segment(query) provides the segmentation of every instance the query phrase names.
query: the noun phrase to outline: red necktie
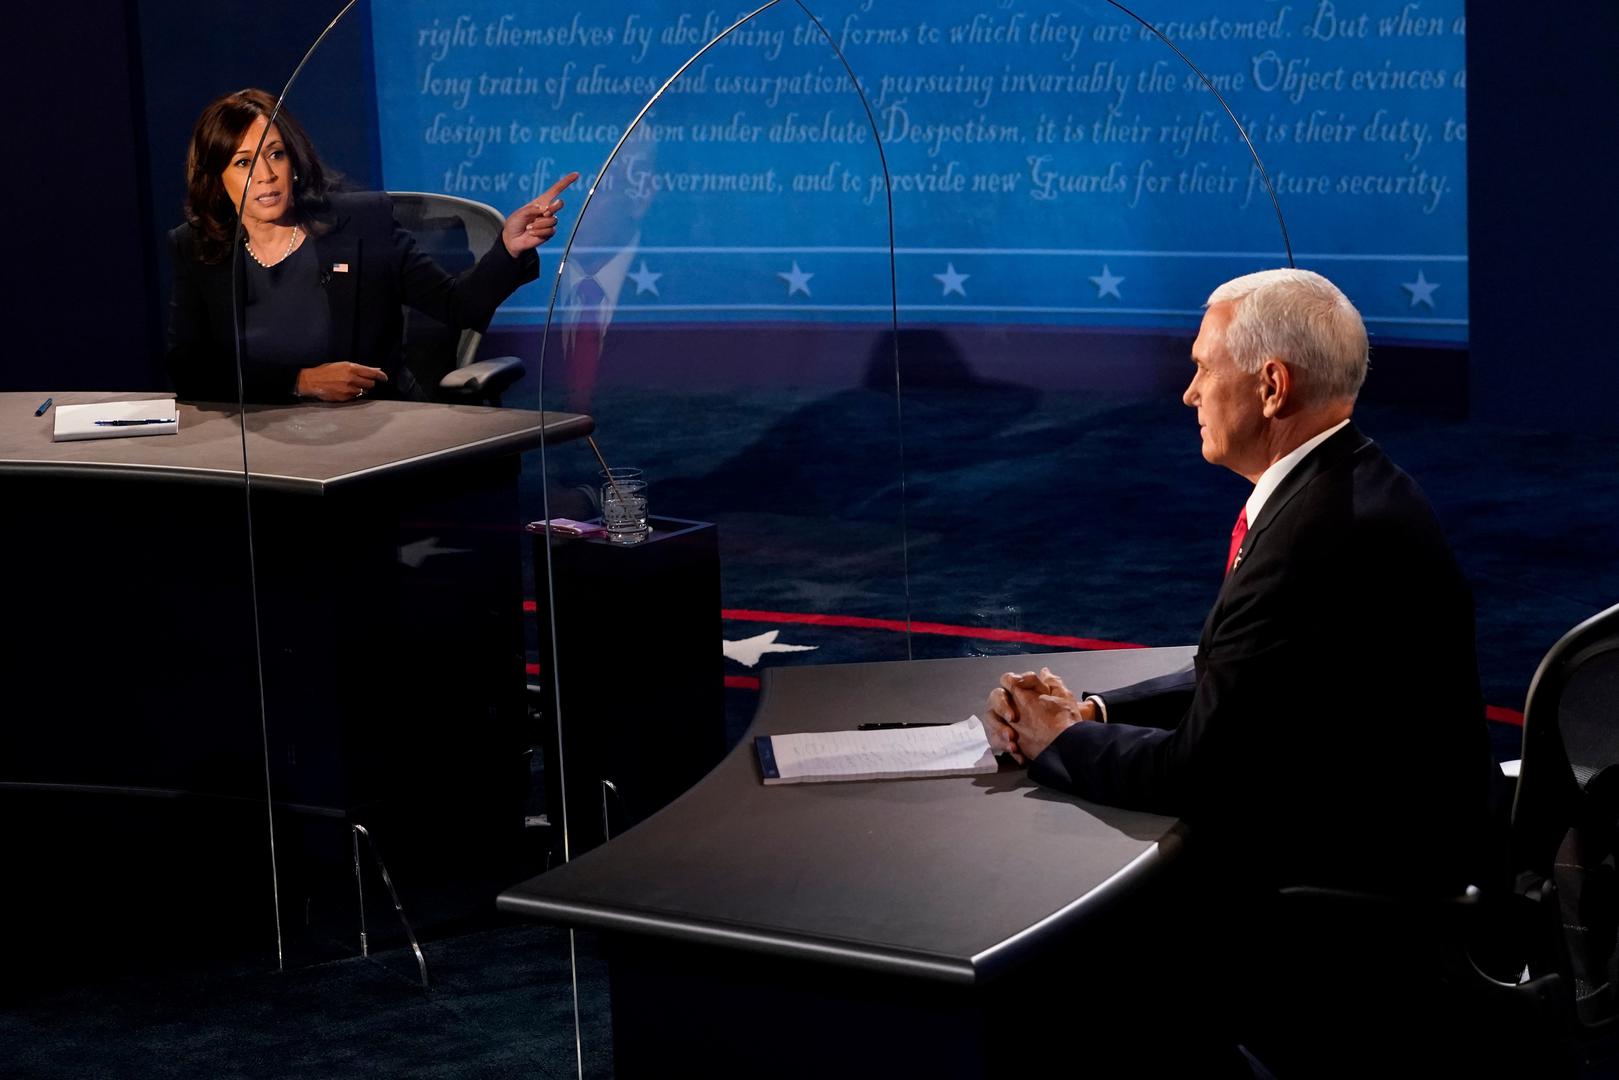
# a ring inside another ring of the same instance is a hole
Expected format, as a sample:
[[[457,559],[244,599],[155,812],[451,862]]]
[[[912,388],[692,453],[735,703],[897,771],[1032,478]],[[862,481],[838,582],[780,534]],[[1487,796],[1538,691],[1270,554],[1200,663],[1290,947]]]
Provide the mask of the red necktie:
[[[1248,529],[1248,523],[1245,504],[1237,519],[1232,532],[1226,567],[1226,574],[1229,575],[1235,563]]]

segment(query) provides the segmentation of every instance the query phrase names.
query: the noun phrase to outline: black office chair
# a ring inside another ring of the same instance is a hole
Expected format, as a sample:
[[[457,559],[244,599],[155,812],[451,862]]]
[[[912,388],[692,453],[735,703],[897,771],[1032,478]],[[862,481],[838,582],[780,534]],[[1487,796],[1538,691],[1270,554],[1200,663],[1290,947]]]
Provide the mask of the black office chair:
[[[1526,703],[1522,760],[1512,819],[1512,855],[1522,893],[1534,901],[1536,912],[1531,929],[1530,976],[1558,997],[1563,1050],[1576,1067],[1619,1064],[1619,806],[1619,604],[1575,626],[1546,654],[1533,678]]]
[[[1512,809],[1509,858],[1515,880],[1512,889],[1420,901],[1332,889],[1286,888],[1282,895],[1295,909],[1387,928],[1410,946],[1402,962],[1382,980],[1429,1011],[1417,1021],[1426,1026],[1434,1056],[1451,1053],[1459,1039],[1471,1065],[1490,1075],[1578,1076],[1619,1067],[1619,745],[1619,610],[1618,604],[1575,626],[1552,647],[1538,667],[1526,699],[1521,772]]]
[[[405,365],[437,402],[499,405],[502,392],[525,374],[520,358],[510,356],[479,360],[477,356],[485,328],[457,330],[407,306],[404,329]],[[506,218],[489,205],[449,195],[415,192],[391,192],[396,220],[415,237],[418,247],[452,274],[470,267],[499,240]]]

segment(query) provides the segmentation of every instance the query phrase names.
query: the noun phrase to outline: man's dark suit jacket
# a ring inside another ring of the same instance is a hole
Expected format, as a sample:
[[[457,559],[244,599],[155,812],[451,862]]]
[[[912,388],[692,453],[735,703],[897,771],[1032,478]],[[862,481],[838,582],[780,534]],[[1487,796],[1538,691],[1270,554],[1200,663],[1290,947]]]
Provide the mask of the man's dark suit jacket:
[[[1106,693],[1109,723],[1080,723],[1063,732],[1030,766],[1034,779],[1098,802],[1183,816],[1203,854],[1261,886],[1312,883],[1403,891],[1457,890],[1486,872],[1491,763],[1476,666],[1472,598],[1427,501],[1415,484],[1351,423],[1314,449],[1264,503],[1203,627],[1190,684],[1180,692],[1158,685]]]
[[[422,397],[404,364],[401,348],[404,304],[456,328],[485,328],[499,304],[519,286],[538,275],[538,257],[532,250],[514,259],[498,241],[473,267],[454,277],[417,249],[414,239],[394,221],[391,199],[383,192],[333,194],[329,211],[319,216],[311,232],[330,307],[330,345],[326,356],[311,357],[309,366],[340,360],[382,368],[391,381],[376,388],[376,397]],[[174,274],[167,351],[168,372],[176,392],[182,399],[229,402],[237,400],[235,339],[231,322],[232,258],[208,265],[196,259],[194,232],[188,223],[170,233]],[[247,402],[272,403],[292,401],[297,368],[257,363],[244,362],[243,385]],[[242,275],[237,273],[238,298],[242,298]]]

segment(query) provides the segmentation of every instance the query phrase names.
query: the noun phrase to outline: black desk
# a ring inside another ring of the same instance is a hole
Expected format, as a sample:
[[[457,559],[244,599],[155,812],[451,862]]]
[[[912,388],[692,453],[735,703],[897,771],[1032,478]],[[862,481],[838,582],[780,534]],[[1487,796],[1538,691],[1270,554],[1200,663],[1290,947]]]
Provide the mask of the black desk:
[[[370,798],[364,748],[454,727],[451,718],[520,711],[523,687],[518,479],[520,451],[589,434],[588,416],[388,401],[250,408],[246,420],[264,679],[277,793],[289,802],[347,809]],[[52,416],[30,415],[45,393],[0,394],[0,478],[8,505],[29,508],[6,530],[0,563],[33,601],[24,615],[27,641],[6,655],[13,715],[51,722],[7,726],[0,781],[45,781],[237,794],[263,790],[240,417],[228,407],[182,403],[177,435],[52,443]],[[141,395],[61,394],[56,404]],[[431,755],[434,747],[417,742],[415,756]]]
[[[1142,964],[1150,953],[1126,928],[1158,920],[1139,899],[1141,885],[1169,869],[1183,834],[1174,819],[1096,806],[1037,788],[1020,768],[985,777],[764,788],[759,781],[750,735],[843,728],[868,720],[956,720],[979,711],[998,674],[1024,658],[990,658],[786,668],[769,671],[751,734],[690,793],[604,847],[500,895],[502,910],[607,932],[613,975],[615,1064],[619,1076],[652,1075],[677,1060],[724,1072],[751,1064],[761,1074],[977,1075],[1029,1064],[1028,1051],[997,1051],[997,1033],[1047,992],[1063,994],[1082,1023],[1108,1023],[1099,978],[1123,991],[1122,941]],[[1166,649],[1042,655],[1027,662],[1048,664],[1071,685],[1099,690],[1174,670],[1188,663],[1191,649]]]
[[[434,806],[441,789],[492,790],[491,768],[521,785],[524,709],[519,452],[590,433],[589,416],[387,401],[247,408],[245,475],[241,415],[226,406],[181,403],[178,435],[53,443],[53,413],[34,419],[40,393],[0,393],[0,496],[14,509],[0,542],[7,592],[28,602],[13,608],[14,646],[0,654],[0,684],[7,687],[7,722],[0,726],[0,786],[9,806],[41,804],[52,821],[69,800],[102,796],[92,838],[126,813],[130,795],[155,803],[198,798],[259,807],[235,833],[203,839],[192,856],[222,857],[248,843],[263,850],[266,776],[278,807],[336,818],[367,813],[391,800]],[[258,587],[256,638],[248,560],[248,475]],[[153,395],[56,394],[56,405]],[[81,837],[47,858],[84,849]],[[260,661],[267,726],[260,725]]]

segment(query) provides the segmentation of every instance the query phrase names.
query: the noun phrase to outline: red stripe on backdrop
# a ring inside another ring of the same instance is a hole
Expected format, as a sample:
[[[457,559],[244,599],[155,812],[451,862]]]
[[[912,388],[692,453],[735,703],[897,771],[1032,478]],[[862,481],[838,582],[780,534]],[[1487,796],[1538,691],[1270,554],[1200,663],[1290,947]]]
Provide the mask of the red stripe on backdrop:
[[[1137,649],[1147,647],[1140,644],[1067,636],[929,622],[906,622],[902,620],[824,614],[765,611],[748,609],[722,609],[722,618],[737,621],[774,622],[847,628],[874,629],[896,632],[910,632],[936,635],[1065,647],[1081,650]],[[524,600],[522,609],[529,614],[537,611],[536,600]]]
[[[722,618],[734,621],[768,622],[919,633],[1063,647],[1082,650],[1134,649],[1147,647],[1140,644],[1067,636],[928,622],[915,622],[854,616],[769,611],[749,609],[722,609]],[[1524,720],[1522,712],[1498,706],[1486,706],[1486,720],[1522,727]],[[759,690],[760,680],[753,676],[725,676],[725,685],[730,688]],[[535,612],[538,608],[535,600],[524,600],[524,612]],[[539,675],[539,665],[529,664],[527,670],[528,675]]]
[[[1064,647],[1081,650],[1135,649],[1147,647],[1139,644],[981,627],[971,627],[940,623],[869,618],[865,617],[734,609],[722,609],[722,618],[737,621],[772,622],[907,632]]]

